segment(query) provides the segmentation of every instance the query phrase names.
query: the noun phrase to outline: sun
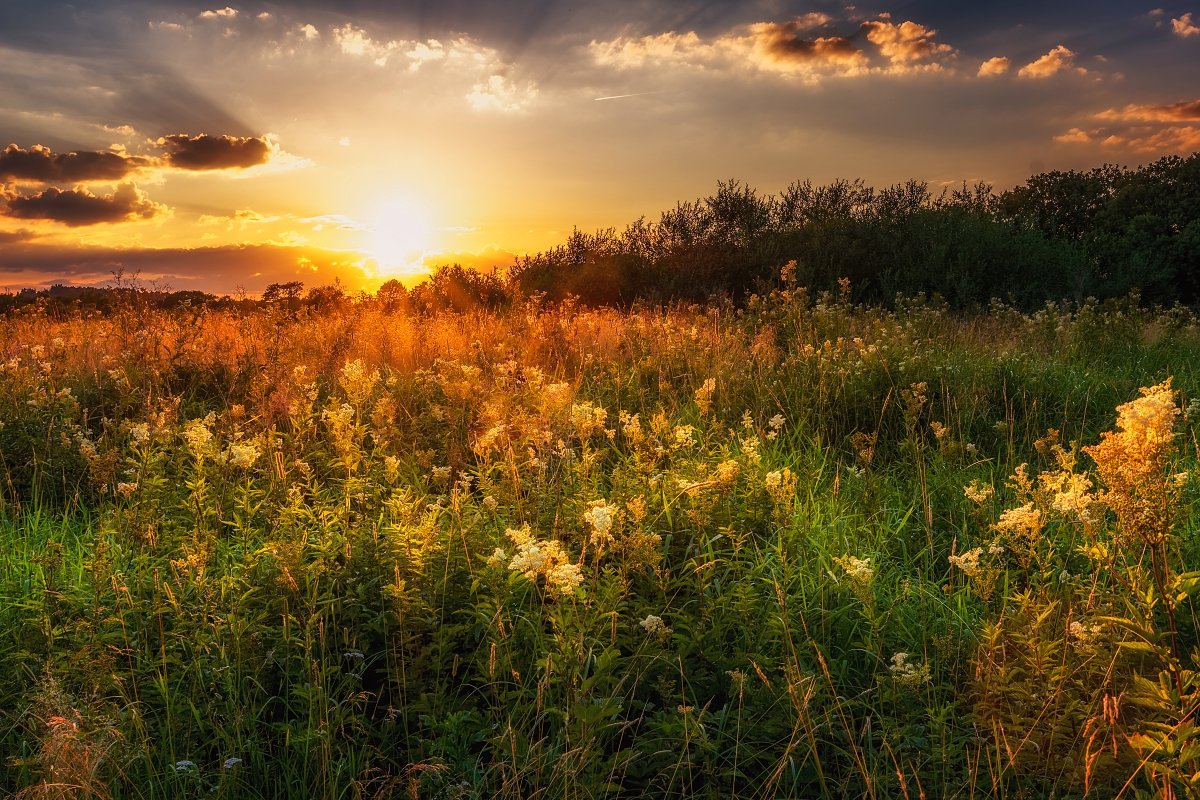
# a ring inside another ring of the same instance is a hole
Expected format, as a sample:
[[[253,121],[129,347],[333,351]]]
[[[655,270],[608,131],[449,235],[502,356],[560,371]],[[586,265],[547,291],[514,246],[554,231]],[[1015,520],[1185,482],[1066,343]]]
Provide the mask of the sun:
[[[434,241],[434,225],[428,209],[415,201],[405,198],[389,198],[376,206],[368,224],[366,252],[375,261],[380,272],[391,274],[407,274],[424,271],[424,259],[431,251]]]

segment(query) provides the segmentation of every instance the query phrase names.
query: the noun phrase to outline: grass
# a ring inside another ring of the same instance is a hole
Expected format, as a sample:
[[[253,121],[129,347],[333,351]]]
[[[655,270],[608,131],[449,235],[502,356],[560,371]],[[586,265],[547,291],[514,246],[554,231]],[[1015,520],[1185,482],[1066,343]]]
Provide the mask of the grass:
[[[0,541],[0,752],[0,791],[24,797],[870,797],[1187,796],[1198,781],[1196,591],[1195,429],[1200,325],[1188,312],[1114,303],[1022,313],[1000,305],[966,316],[918,299],[889,312],[785,287],[747,304],[620,311],[530,304],[509,311],[406,317],[368,301],[327,314],[202,312],[186,316],[132,308],[104,317],[53,319],[33,313],[0,319]],[[1129,497],[1161,496],[1159,528],[1138,528],[1109,491],[1121,476],[1077,450],[1115,427],[1116,407],[1171,377],[1172,429]],[[1038,511],[1036,531],[1004,532],[1023,503]],[[1064,475],[1088,479],[1075,511],[1064,511]],[[963,494],[973,481],[993,493],[976,504]],[[1030,485],[1010,480],[1026,462]]]

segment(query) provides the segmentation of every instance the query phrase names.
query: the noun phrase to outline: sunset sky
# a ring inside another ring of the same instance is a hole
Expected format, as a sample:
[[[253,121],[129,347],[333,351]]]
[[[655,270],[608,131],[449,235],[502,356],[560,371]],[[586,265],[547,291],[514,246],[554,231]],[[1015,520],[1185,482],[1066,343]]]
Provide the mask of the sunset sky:
[[[485,266],[560,242],[576,226],[586,231],[625,224],[711,193],[719,180],[734,178],[772,194],[798,179],[862,178],[879,187],[916,177],[938,187],[982,180],[1004,189],[1039,171],[1140,163],[1200,148],[1200,7],[1122,2],[897,2],[877,7],[818,2],[466,0],[391,3],[387,0],[201,3],[160,0],[0,2],[0,149],[0,238],[0,290],[63,283],[104,284],[120,269],[159,286],[226,293],[296,279],[311,287],[339,279],[353,291],[448,260]]]

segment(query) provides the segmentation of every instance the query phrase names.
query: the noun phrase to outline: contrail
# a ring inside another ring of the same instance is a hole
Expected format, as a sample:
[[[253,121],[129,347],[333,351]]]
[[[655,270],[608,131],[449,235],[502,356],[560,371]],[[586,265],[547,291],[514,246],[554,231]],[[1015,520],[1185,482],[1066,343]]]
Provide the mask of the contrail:
[[[641,92],[637,93],[625,94],[600,97],[594,98],[594,101],[600,101],[620,99],[646,95],[657,93],[658,92]]]

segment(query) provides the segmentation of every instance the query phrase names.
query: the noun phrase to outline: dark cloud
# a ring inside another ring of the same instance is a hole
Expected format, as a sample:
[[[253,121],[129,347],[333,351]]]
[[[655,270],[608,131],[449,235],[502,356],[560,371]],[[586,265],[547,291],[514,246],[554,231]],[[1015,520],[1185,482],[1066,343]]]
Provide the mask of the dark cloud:
[[[225,135],[202,135],[175,134],[159,138],[156,143],[168,149],[164,161],[169,166],[187,170],[202,170],[250,167],[265,163],[272,153],[272,147],[265,137],[245,137]]]
[[[763,23],[752,26],[752,30],[770,55],[780,59],[805,62],[810,61],[826,61],[839,62],[854,61],[861,57],[860,49],[849,39],[837,36],[812,38],[801,35],[810,28],[796,21],[780,23]]]
[[[123,183],[111,194],[100,196],[93,194],[84,188],[65,190],[49,188],[37,194],[24,196],[15,194],[8,197],[4,211],[8,216],[24,219],[42,219],[56,221],[72,227],[150,218],[165,212],[165,207],[152,201],[132,183]]]
[[[74,183],[94,181],[117,181],[149,163],[148,159],[109,151],[74,151],[56,154],[43,145],[34,145],[27,150],[11,143],[0,154],[0,181],[35,182],[44,183],[65,182]]]

